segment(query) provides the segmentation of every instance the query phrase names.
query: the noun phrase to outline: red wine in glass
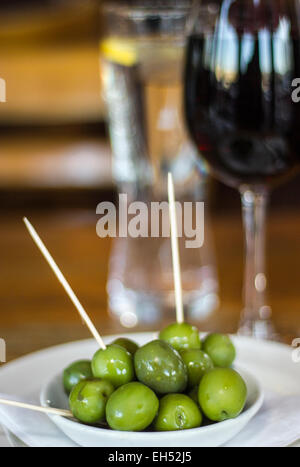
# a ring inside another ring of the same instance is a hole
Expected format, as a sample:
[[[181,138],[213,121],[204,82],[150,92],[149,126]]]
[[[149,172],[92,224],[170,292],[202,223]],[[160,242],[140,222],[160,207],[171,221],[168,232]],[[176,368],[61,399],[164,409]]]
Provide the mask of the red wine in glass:
[[[246,280],[245,287],[245,307],[240,328],[244,333],[264,337],[273,337],[270,321],[270,309],[265,302],[266,277],[264,271],[264,231],[265,209],[269,188],[293,174],[298,168],[300,161],[300,105],[292,101],[293,80],[300,77],[300,3],[296,0],[200,0],[195,2],[189,25],[185,73],[185,111],[188,128],[192,138],[199,150],[199,154],[207,161],[212,174],[227,184],[238,188],[241,192],[247,240]]]

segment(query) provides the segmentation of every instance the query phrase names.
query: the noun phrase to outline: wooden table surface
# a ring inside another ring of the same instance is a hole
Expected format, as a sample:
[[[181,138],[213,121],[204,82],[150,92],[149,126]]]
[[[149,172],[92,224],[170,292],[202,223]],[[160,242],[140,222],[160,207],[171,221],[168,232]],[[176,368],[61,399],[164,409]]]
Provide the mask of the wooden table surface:
[[[27,233],[21,220],[23,213],[14,212],[1,215],[0,243],[1,266],[0,271],[0,337],[6,340],[8,361],[30,352],[60,343],[89,337],[89,332],[82,324],[72,305]],[[99,239],[96,234],[96,214],[87,210],[74,210],[68,211],[46,210],[48,211],[27,213],[34,224],[94,321],[103,334],[123,331],[121,325],[108,315],[106,299],[106,283],[110,245],[110,239]],[[300,337],[300,294],[299,271],[300,245],[300,219],[296,212],[272,214],[269,220],[268,239],[268,263],[270,302],[273,308],[275,325],[288,343],[295,337]],[[221,307],[206,321],[195,323],[203,330],[221,330],[235,333],[242,304],[241,293],[243,270],[243,241],[240,217],[223,215],[213,218],[212,222],[215,239],[220,280]],[[148,329],[141,326],[133,330]],[[162,323],[157,323],[157,328],[161,327]]]

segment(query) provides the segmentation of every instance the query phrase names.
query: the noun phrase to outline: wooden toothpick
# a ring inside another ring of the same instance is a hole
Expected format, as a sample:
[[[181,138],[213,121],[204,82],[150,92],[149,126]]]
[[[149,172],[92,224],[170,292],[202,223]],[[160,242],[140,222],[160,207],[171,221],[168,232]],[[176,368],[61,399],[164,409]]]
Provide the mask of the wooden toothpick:
[[[176,312],[176,317],[177,323],[182,324],[184,321],[183,300],[182,297],[182,284],[181,279],[180,260],[179,253],[178,236],[177,221],[175,199],[174,187],[173,178],[171,172],[168,175],[168,187],[169,209],[170,216],[171,238],[172,253],[173,265],[173,271],[175,292]]]
[[[23,220],[32,238],[51,268],[58,280],[61,284],[65,290],[75,307],[90,331],[97,342],[104,351],[106,347],[100,335],[92,322],[81,304],[67,281],[54,260],[46,247],[36,231],[32,225],[26,217]]]
[[[69,418],[74,418],[74,417],[71,411],[67,410],[59,409],[48,407],[38,406],[30,404],[15,401],[3,399],[0,398],[0,404],[26,409],[39,412],[51,414],[53,415],[57,415]]]

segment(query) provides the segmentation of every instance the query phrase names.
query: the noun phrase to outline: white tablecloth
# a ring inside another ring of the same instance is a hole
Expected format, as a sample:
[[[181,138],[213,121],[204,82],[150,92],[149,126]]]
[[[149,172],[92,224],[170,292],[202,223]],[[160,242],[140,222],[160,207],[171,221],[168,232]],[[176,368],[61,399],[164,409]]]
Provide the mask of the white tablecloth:
[[[4,432],[0,426],[0,448],[3,447],[11,447],[11,445]],[[292,446],[293,447],[300,447],[300,440]]]
[[[0,426],[0,448],[3,447],[10,447],[11,445],[6,436],[4,432]]]

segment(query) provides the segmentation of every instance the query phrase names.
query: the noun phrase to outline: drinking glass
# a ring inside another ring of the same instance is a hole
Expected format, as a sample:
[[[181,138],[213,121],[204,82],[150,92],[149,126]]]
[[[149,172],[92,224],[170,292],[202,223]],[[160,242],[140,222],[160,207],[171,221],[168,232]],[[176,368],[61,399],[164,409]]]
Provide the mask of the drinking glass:
[[[251,335],[260,338],[273,338],[275,333],[271,318],[271,309],[266,302],[267,280],[265,270],[265,218],[270,189],[293,174],[299,165],[300,144],[300,105],[292,102],[293,80],[300,77],[300,1],[293,0],[196,0],[193,5],[187,28],[188,38],[185,72],[185,112],[189,131],[201,155],[208,163],[212,174],[227,184],[238,189],[241,195],[246,242],[246,258],[244,296],[245,303],[239,330],[241,334]]]
[[[175,185],[177,201],[182,203],[207,200],[208,177],[203,168],[200,183],[196,167],[196,150],[186,132],[183,113],[183,83],[182,78],[185,47],[185,28],[190,2],[183,0],[156,0],[150,1],[136,0],[132,1],[111,1],[104,4],[105,31],[100,45],[101,53],[101,71],[104,99],[107,105],[109,127],[113,156],[113,176],[119,193],[128,195],[128,203],[139,201],[148,204],[167,201],[167,173],[172,172]],[[174,298],[171,247],[170,238],[134,238],[129,237],[114,239],[111,256],[108,283],[109,309],[125,326],[132,327],[139,322],[152,324],[162,319],[174,318]],[[180,247],[183,287],[183,297],[187,318],[200,319],[214,310],[218,303],[218,286],[208,217],[206,215],[205,242],[201,249],[185,249],[185,235],[180,240]]]

